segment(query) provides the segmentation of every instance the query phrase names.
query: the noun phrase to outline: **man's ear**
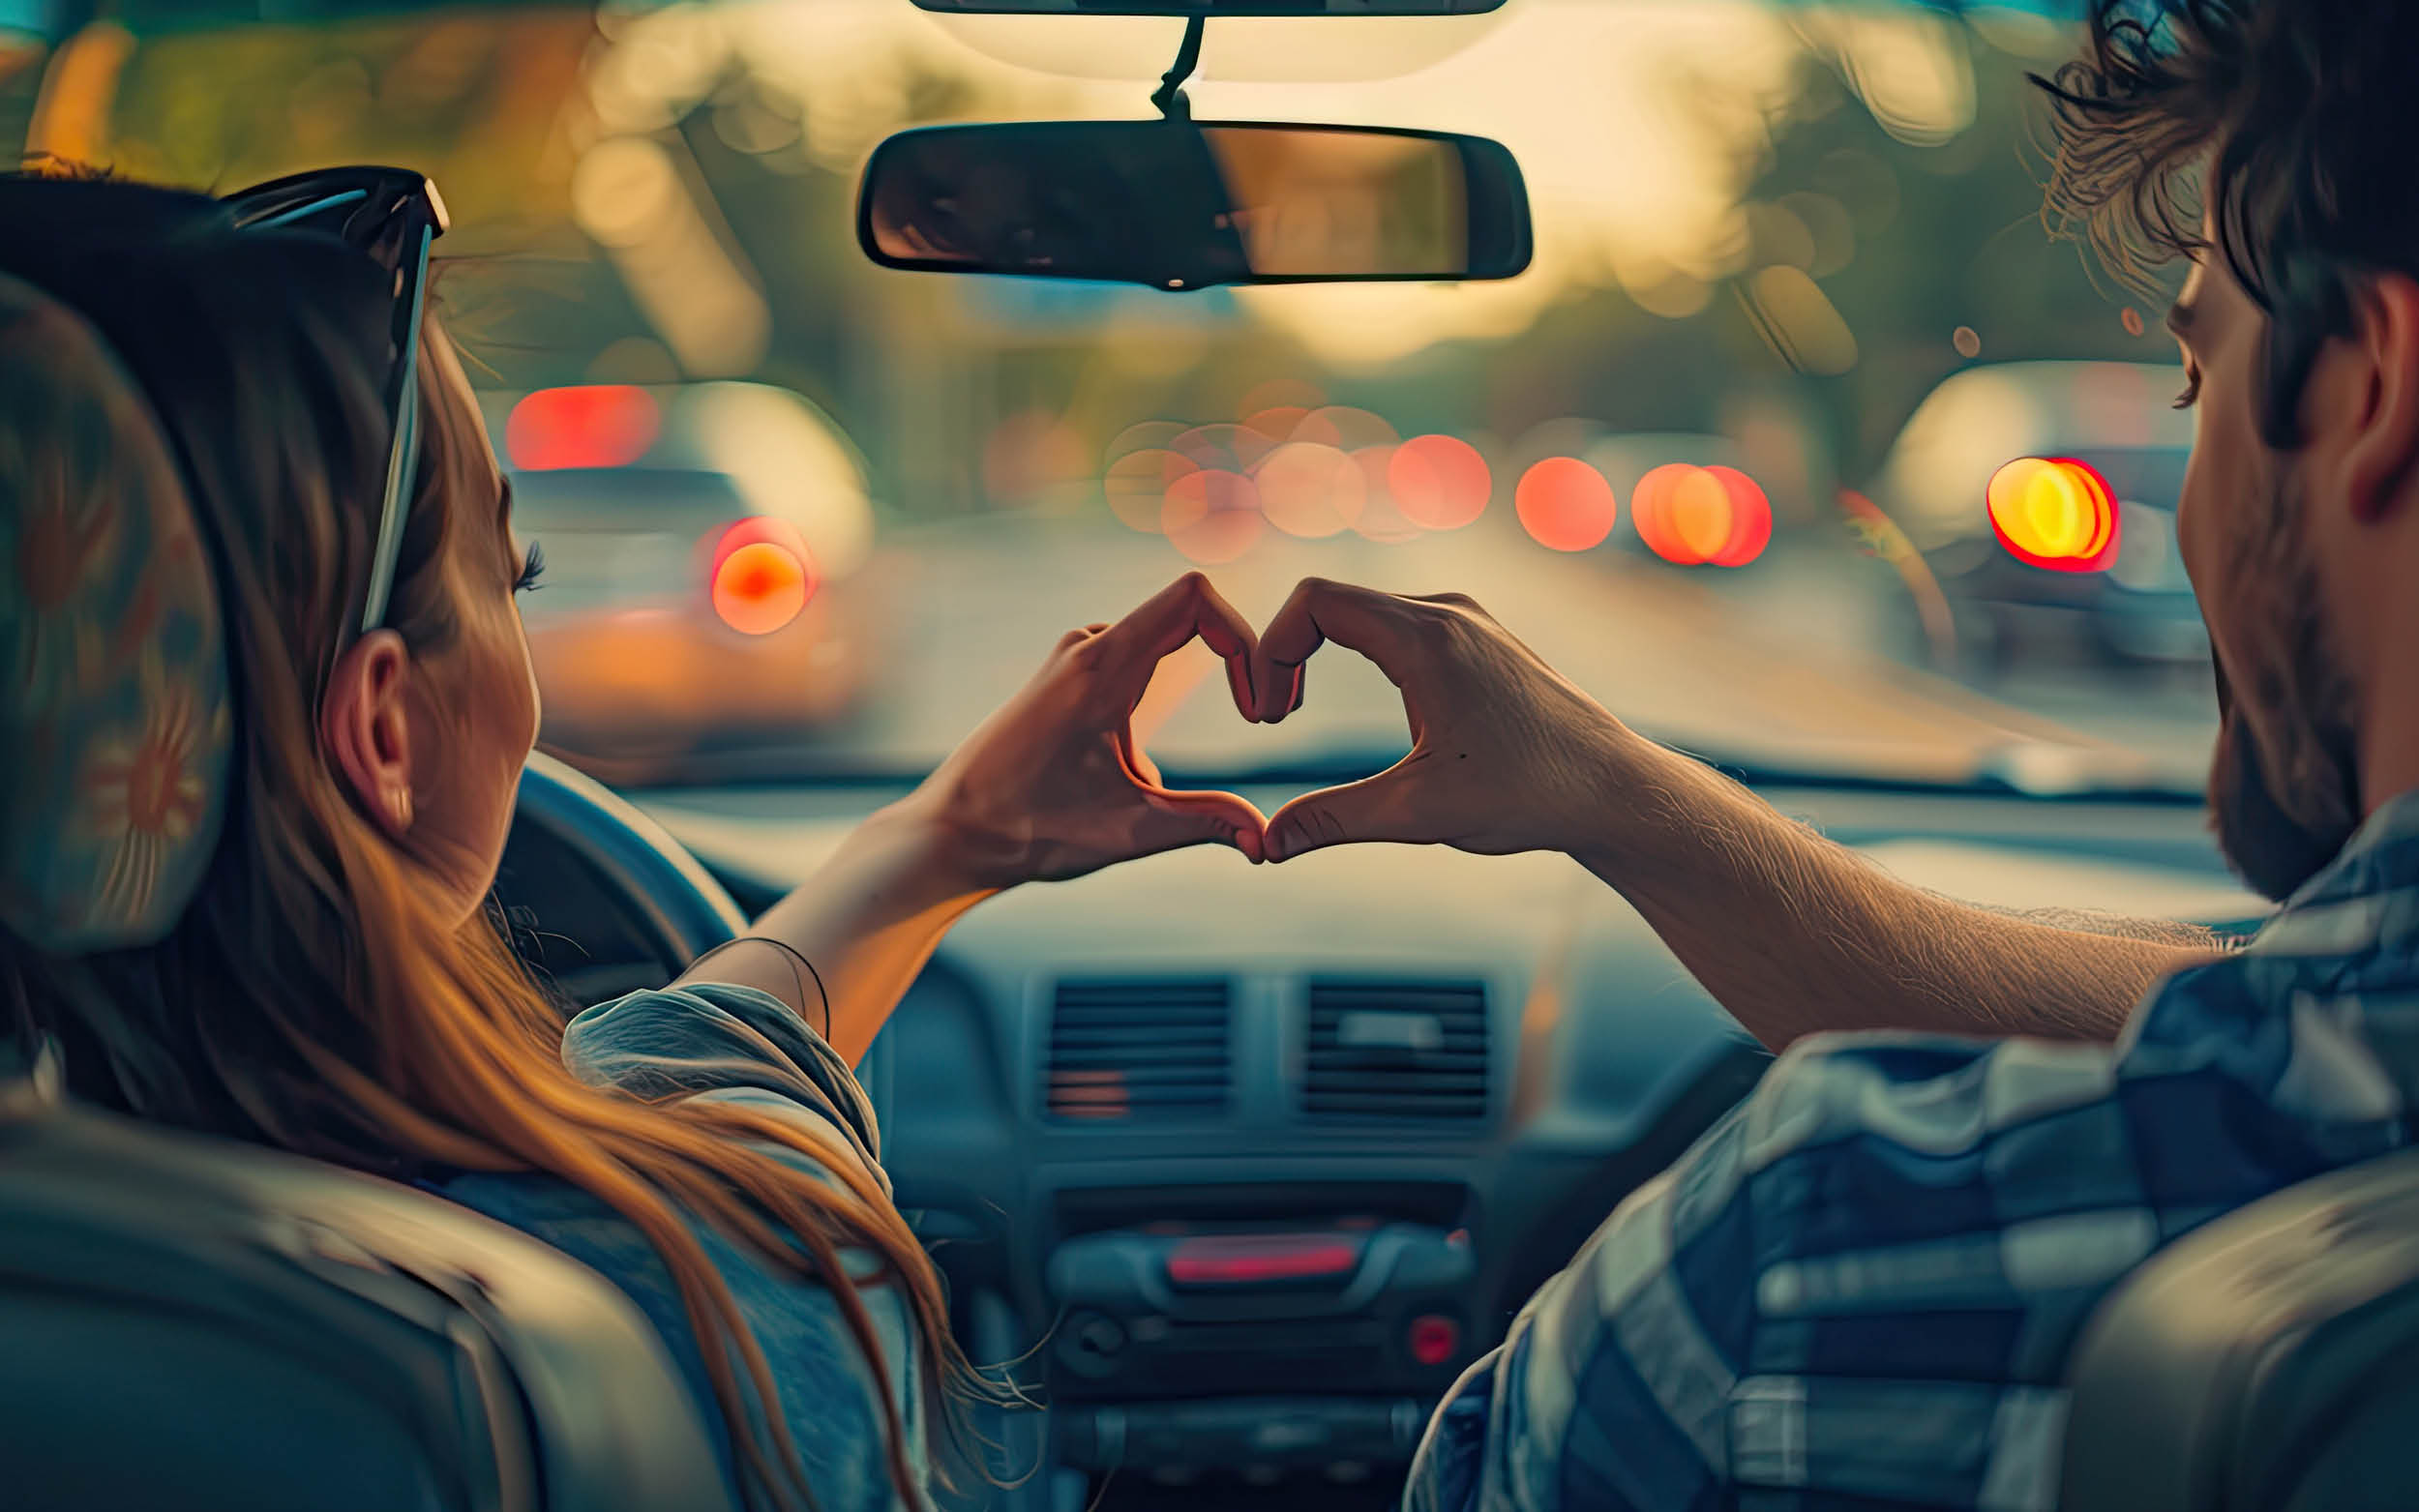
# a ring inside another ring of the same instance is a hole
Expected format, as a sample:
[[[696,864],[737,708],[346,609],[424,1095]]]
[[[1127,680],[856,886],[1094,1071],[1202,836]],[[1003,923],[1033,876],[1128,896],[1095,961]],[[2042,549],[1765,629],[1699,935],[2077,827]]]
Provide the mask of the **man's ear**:
[[[2356,519],[2371,523],[2391,513],[2419,476],[2419,282],[2399,273],[2374,277],[2361,306],[2355,345],[2364,372],[2365,400],[2344,460],[2347,496]]]
[[[409,735],[404,688],[410,659],[401,636],[383,628],[362,637],[340,657],[323,694],[320,735],[332,765],[363,812],[392,839],[400,840],[412,826],[413,813]]]

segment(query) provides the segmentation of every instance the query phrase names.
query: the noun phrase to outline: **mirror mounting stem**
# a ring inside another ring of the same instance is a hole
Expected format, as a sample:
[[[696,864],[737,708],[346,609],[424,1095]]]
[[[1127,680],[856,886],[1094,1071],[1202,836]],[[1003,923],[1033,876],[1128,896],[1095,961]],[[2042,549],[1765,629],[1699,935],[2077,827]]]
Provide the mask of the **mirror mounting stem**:
[[[1206,30],[1207,14],[1196,14],[1189,17],[1177,58],[1150,98],[1151,103],[1168,120],[1189,120],[1189,103],[1181,87],[1197,69]]]

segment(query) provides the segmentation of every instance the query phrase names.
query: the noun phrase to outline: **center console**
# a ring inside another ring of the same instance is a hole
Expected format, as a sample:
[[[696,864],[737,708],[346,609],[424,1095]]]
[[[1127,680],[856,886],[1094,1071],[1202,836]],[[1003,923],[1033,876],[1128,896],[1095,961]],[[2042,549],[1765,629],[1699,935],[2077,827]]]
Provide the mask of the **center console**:
[[[1045,1263],[1044,1280],[1060,1313],[1046,1360],[1060,1465],[1094,1475],[1137,1471],[1164,1485],[1229,1473],[1260,1485],[1301,1476],[1347,1482],[1379,1476],[1408,1461],[1434,1404],[1475,1354],[1476,1320],[1466,1315],[1477,1268],[1469,1231],[1457,1219],[1469,1194],[1449,1184],[1333,1192],[1265,1215],[1234,1211],[1197,1192],[1061,1192],[1061,1237]]]

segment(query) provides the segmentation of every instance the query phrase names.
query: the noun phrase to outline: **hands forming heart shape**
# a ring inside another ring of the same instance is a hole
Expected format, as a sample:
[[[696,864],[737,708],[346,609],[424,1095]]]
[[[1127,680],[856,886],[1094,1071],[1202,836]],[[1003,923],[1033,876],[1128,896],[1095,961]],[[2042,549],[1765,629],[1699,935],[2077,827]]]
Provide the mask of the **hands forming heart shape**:
[[[1188,574],[1115,624],[1095,624],[1063,636],[1036,676],[950,755],[924,786],[976,875],[989,885],[1072,877],[1127,859],[1201,843],[1232,844],[1255,861],[1282,861],[1319,847],[1359,841],[1442,844],[1491,855],[1550,846],[1566,835],[1577,806],[1598,796],[1608,742],[1627,736],[1619,723],[1461,594],[1413,599],[1316,578],[1305,579],[1258,635],[1200,574]],[[1329,640],[1369,658],[1401,691],[1414,748],[1400,762],[1369,778],[1299,796],[1269,817],[1234,792],[1172,790],[1132,736],[1131,719],[1160,661],[1198,638],[1223,661],[1237,709],[1251,722],[1276,724],[1302,706],[1308,661]]]

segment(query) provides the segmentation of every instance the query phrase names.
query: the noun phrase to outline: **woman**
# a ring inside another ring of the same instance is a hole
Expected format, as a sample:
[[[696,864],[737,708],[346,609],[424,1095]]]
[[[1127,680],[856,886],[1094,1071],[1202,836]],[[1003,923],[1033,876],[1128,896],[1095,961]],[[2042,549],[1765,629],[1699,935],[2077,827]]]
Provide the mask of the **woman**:
[[[728,1435],[731,1480],[752,1505],[844,1508],[923,1504],[925,1399],[991,1390],[955,1349],[935,1271],[891,1202],[853,1064],[950,922],[994,891],[1197,842],[1233,843],[1257,859],[1262,817],[1232,794],[1169,794],[1125,729],[1155,662],[1199,636],[1223,657],[1244,708],[1250,632],[1197,578],[1178,583],[1121,622],[1068,633],[1033,678],[912,794],[868,820],[815,878],[673,984],[560,1021],[483,910],[540,712],[514,592],[534,585],[539,562],[514,544],[509,500],[460,366],[435,319],[419,315],[420,270],[443,211],[407,174],[389,203],[355,200],[332,222],[297,198],[228,201],[116,182],[19,179],[0,184],[0,536],[14,555],[0,636],[13,679],[0,737],[14,766],[0,790],[0,1011],[57,1047],[72,1090],[139,1115],[409,1179],[521,1226],[607,1272],[649,1312]]]

